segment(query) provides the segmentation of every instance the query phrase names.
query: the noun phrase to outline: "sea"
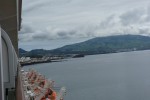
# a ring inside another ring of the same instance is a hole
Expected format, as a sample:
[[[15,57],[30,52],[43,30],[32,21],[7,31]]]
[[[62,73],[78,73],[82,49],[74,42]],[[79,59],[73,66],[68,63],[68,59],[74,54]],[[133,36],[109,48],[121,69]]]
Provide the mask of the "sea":
[[[66,87],[67,92],[65,97],[64,100],[150,100],[150,50],[145,50],[147,51],[140,51],[126,52],[118,53],[106,54],[92,55],[86,56],[82,58],[76,58],[66,59],[61,62],[56,62],[40,64],[32,65],[23,67],[24,70],[28,70],[29,68],[33,68],[37,70],[39,73],[43,74],[47,78],[55,81],[55,86],[59,88],[60,87]]]

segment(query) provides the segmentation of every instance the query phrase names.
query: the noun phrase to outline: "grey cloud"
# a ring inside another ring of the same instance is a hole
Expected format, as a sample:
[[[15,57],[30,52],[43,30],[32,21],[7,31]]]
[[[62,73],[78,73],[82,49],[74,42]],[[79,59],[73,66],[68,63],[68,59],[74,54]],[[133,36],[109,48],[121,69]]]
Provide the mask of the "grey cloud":
[[[150,4],[147,9],[147,13],[150,17]]]
[[[36,0],[32,2],[31,3],[24,7],[23,11],[24,13],[27,12],[34,10],[38,10],[37,9],[42,7],[43,6],[48,4],[49,2],[49,0],[46,1],[46,0],[45,1],[41,0]]]
[[[148,29],[139,29],[139,34],[142,34],[140,35],[145,34],[150,34]]]
[[[142,28],[140,27],[137,29],[139,30],[139,34],[144,35],[150,35],[150,31],[149,27],[145,27],[147,28],[143,27]]]
[[[44,6],[51,6],[50,4],[54,4],[52,6],[57,9],[53,9],[45,10],[41,11],[38,8],[35,15],[30,13],[28,16],[26,16],[27,19],[22,21],[26,21],[28,22],[33,21],[34,27],[31,23],[23,24],[22,29],[19,35],[20,40],[24,41],[45,40],[49,40],[66,39],[71,38],[88,37],[103,36],[107,35],[122,34],[149,34],[149,30],[145,28],[138,28],[140,27],[146,23],[150,23],[147,21],[150,15],[150,7],[146,9],[142,8],[135,9],[128,11],[126,9],[120,12],[116,12],[108,14],[109,13],[108,11],[106,15],[100,14],[101,10],[103,12],[100,7],[99,4],[100,1],[94,0],[95,2],[91,2],[94,4],[89,4],[87,8],[80,5],[77,5],[80,3],[79,2],[83,3],[82,2],[86,4],[88,2],[83,1],[65,0],[60,1],[58,0],[47,0],[41,1],[43,0],[37,0],[39,1],[34,0],[31,4],[24,9],[24,12],[29,11],[34,12],[31,10],[33,10],[39,7],[40,8]],[[98,2],[96,8],[95,6],[92,10],[92,7],[95,3],[96,1]],[[68,7],[73,7],[69,9],[65,8],[67,4],[65,3],[69,3]],[[50,13],[45,13],[49,11],[49,10],[52,12]],[[108,3],[104,3],[105,6]],[[32,15],[36,17],[36,18],[32,17]],[[38,10],[39,10],[39,13],[37,14]],[[143,17],[143,16],[147,16],[148,17]],[[119,9],[120,5],[118,5]],[[105,2],[105,0],[102,1]],[[70,4],[75,4],[73,5]],[[97,17],[94,16],[99,16]],[[39,23],[37,24],[34,23]],[[53,27],[51,28],[48,27]]]
[[[50,38],[46,35],[48,34],[39,33],[41,34],[37,34],[32,36],[32,40],[46,40]]]
[[[48,6],[49,8],[54,6],[53,5],[57,6],[56,5],[59,6],[64,5],[62,4],[67,4],[72,2],[72,0],[34,0],[31,2],[31,0],[26,0],[28,1],[25,0],[24,3],[25,4],[26,4],[24,8],[23,7],[23,12],[29,12],[30,11],[31,13],[32,10],[36,10],[46,6]],[[28,3],[29,1],[30,3]]]
[[[77,39],[85,37],[91,38],[100,36],[104,36],[124,34],[139,34],[146,35],[144,34],[150,35],[150,28],[149,30],[150,22],[150,6],[148,7],[147,7],[150,2],[149,0],[95,0],[23,0],[23,23],[22,28],[19,34],[19,37],[20,43],[28,43],[29,45],[34,42],[38,44],[39,42],[42,43],[46,40],[48,45],[50,40],[55,41],[60,40],[60,41],[65,40],[70,40]],[[57,45],[54,41],[52,44]],[[46,47],[50,47],[53,45],[48,46]],[[63,41],[61,45],[63,45]]]
[[[75,30],[63,31],[63,30],[56,33],[60,38],[68,38],[76,34],[76,31]]]
[[[23,24],[20,32],[19,33],[19,34],[23,34],[32,33],[34,32],[34,30],[31,26],[27,24]]]
[[[113,15],[115,14],[111,15],[104,20],[100,23],[99,28],[103,28],[102,29],[110,27],[114,24],[114,21],[115,15]]]
[[[126,12],[119,15],[119,14],[112,15],[108,16],[105,20],[101,21],[101,22],[98,28],[96,29],[100,29],[99,32],[99,33],[102,32],[102,34],[109,35],[113,35],[118,34],[116,35],[123,34],[142,34],[140,35],[148,34],[149,36],[150,32],[150,29],[149,31],[148,27],[150,24],[150,23],[147,19],[147,17],[150,18],[149,13],[150,15],[150,7],[146,8],[148,9],[143,8],[143,9],[140,8],[127,11]],[[142,26],[146,26],[148,28],[146,28]]]
[[[30,29],[30,27],[26,27],[28,26],[24,27],[22,31],[20,32],[25,34],[19,34],[19,37],[20,41],[27,41],[42,40],[48,40],[63,39],[75,38],[86,37],[92,36],[94,35],[94,31],[92,31],[96,28],[92,27],[76,27],[71,29],[63,28],[54,28],[50,29],[36,30],[32,31],[28,30]]]
[[[133,24],[137,24],[137,23],[141,22],[142,16],[143,15],[145,11],[142,9],[135,9],[131,11],[129,11],[121,15],[120,18],[122,20],[120,20],[122,24],[126,26],[127,25]]]
[[[147,13],[146,20],[144,21],[149,22],[150,20],[150,7],[149,5],[147,9]]]
[[[67,36],[66,32],[62,32],[64,31],[56,33],[58,34],[58,36],[62,37],[66,37]]]

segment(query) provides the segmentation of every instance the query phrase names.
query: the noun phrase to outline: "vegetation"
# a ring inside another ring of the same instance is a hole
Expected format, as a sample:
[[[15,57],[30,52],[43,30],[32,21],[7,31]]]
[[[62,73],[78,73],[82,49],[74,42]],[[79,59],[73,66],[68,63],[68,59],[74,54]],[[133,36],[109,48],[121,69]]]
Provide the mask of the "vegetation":
[[[150,49],[150,37],[146,36],[136,35],[117,35],[117,36],[99,37],[88,40],[84,42],[74,44],[70,45],[67,45],[63,47],[52,50],[42,50],[44,49],[33,50],[27,53],[27,54],[31,55],[32,54],[39,54],[43,55],[52,54],[83,54],[87,55],[98,54],[112,53],[121,52],[133,51],[138,50],[146,50]]]

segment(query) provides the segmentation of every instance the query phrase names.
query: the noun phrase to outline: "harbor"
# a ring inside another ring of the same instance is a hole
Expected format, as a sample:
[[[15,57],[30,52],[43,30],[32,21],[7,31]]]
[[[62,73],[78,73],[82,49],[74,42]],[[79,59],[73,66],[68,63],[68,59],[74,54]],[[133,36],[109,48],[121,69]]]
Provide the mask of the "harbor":
[[[26,66],[36,64],[48,63],[57,62],[67,61],[67,59],[72,58],[80,58],[86,56],[82,54],[71,54],[69,55],[62,55],[48,56],[44,56],[40,58],[34,57],[35,58],[27,57],[23,57],[19,58],[19,63],[20,61],[21,66]]]
[[[46,63],[57,62],[65,61],[64,58],[60,57],[49,57],[35,58],[25,57],[21,57],[19,60],[19,61],[22,67],[23,66],[24,66],[36,64]]]

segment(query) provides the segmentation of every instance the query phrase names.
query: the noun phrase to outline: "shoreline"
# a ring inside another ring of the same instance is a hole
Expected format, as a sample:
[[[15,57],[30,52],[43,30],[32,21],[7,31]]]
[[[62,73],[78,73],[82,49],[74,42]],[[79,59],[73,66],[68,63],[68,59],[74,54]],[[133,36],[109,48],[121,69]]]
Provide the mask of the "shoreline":
[[[20,63],[22,67],[32,65],[39,64],[46,63],[59,62],[66,61],[64,60],[53,60],[49,61],[42,61],[32,62],[28,62]]]
[[[42,61],[44,60],[40,61],[37,61],[25,62],[20,63],[22,67],[36,64],[49,63],[56,62],[60,62],[65,61],[67,60],[61,59],[57,60],[50,60]],[[86,55],[83,57],[87,56],[98,55],[111,54],[121,53],[134,52],[138,52],[142,51],[140,52],[145,51],[150,51],[150,50],[135,50],[133,51],[128,51],[116,52],[108,53],[96,54],[92,54]],[[78,58],[84,58],[82,57],[75,57]]]

